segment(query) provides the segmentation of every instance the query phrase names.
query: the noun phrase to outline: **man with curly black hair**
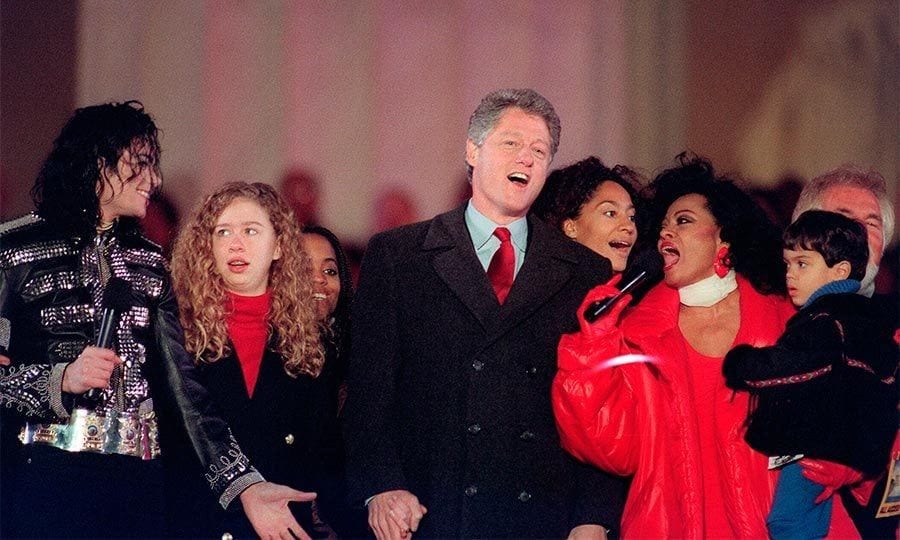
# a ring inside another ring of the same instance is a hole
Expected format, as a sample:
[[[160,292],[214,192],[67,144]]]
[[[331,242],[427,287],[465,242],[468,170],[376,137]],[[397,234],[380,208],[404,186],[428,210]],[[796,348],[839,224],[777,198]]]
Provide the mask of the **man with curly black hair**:
[[[160,426],[183,422],[206,471],[206,479],[223,507],[238,499],[260,536],[283,534],[300,528],[287,511],[287,501],[314,497],[264,480],[232,436],[227,424],[213,411],[206,391],[197,381],[192,361],[184,349],[176,304],[160,248],[140,235],[139,221],[162,181],[157,126],[138,102],[100,104],[77,110],[58,136],[32,190],[37,211],[0,225],[0,351],[10,364],[0,367],[0,400],[4,433],[3,534],[16,537],[163,537],[163,491]],[[113,322],[111,346],[97,346],[104,309],[114,304],[119,319]],[[7,435],[15,429],[21,444]]]

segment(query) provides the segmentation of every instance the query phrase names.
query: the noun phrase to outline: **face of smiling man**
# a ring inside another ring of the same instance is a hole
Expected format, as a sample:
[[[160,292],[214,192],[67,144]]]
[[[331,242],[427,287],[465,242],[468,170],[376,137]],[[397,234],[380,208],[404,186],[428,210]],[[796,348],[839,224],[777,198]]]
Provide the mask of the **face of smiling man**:
[[[517,107],[510,107],[501,116],[480,146],[469,139],[466,146],[466,161],[472,168],[472,203],[478,211],[496,223],[504,225],[525,216],[533,202],[543,187],[551,160],[551,137],[546,122],[539,116],[529,114]]]
[[[103,186],[103,180],[98,180],[98,191],[100,195],[100,212],[102,222],[109,223],[120,217],[135,217],[140,219],[145,216],[150,197],[161,183],[161,179],[150,161],[149,154],[141,148],[124,150],[116,166],[110,170],[104,171],[109,177],[109,185]]]

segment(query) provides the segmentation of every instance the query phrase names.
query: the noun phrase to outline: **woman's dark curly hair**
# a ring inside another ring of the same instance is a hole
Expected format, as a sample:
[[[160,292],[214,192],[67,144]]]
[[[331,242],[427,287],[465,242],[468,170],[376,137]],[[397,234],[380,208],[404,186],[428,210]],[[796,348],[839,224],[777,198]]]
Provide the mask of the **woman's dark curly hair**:
[[[552,171],[531,209],[532,213],[551,226],[562,231],[564,223],[567,219],[578,219],[585,204],[590,201],[603,182],[613,182],[621,186],[629,195],[635,207],[635,222],[637,230],[637,240],[628,261],[630,267],[638,254],[651,249],[650,242],[655,247],[655,235],[649,233],[646,204],[641,192],[643,180],[638,173],[624,165],[616,165],[610,168],[594,155],[568,166]]]
[[[746,277],[757,290],[764,294],[785,293],[785,272],[780,231],[768,218],[762,209],[728,177],[717,176],[711,163],[706,159],[684,152],[676,157],[677,166],[667,169],[660,173],[648,187],[651,194],[650,225],[657,238],[661,228],[661,223],[669,207],[677,199],[688,194],[700,194],[708,201],[706,206],[719,226],[721,240],[730,244],[730,256],[734,270]]]
[[[337,355],[340,363],[345,364],[348,360],[350,331],[351,307],[353,296],[353,284],[348,259],[337,237],[329,229],[319,226],[304,226],[302,232],[306,235],[314,234],[325,238],[333,248],[336,258],[340,288],[337,304],[331,320],[326,322],[327,327],[323,335],[328,336],[337,348]]]
[[[609,168],[597,157],[591,156],[564,168],[554,170],[550,173],[542,190],[532,206],[532,212],[545,222],[558,230],[562,230],[563,224],[567,219],[577,219],[580,215],[583,207],[592,197],[602,183],[609,181],[619,184],[630,196],[638,211],[642,207],[639,192],[641,184],[640,177],[637,173],[622,164]]]
[[[111,187],[108,175],[103,174],[101,167],[114,174],[124,150],[134,150],[131,164],[135,177],[146,167],[151,167],[159,177],[160,150],[157,127],[140,102],[129,101],[124,103],[109,103],[78,109],[62,129],[41,169],[31,193],[39,215],[47,221],[70,230],[84,242],[93,237],[100,222],[100,199]],[[120,229],[137,230],[138,220],[125,218],[120,220]]]

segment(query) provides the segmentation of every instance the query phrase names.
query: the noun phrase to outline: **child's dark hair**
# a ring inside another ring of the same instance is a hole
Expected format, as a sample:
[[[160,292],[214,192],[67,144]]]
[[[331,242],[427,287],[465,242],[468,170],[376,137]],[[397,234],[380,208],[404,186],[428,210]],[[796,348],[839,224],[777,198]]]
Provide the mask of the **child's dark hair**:
[[[816,251],[821,255],[829,268],[842,261],[849,261],[851,268],[849,279],[861,280],[865,275],[869,254],[867,239],[867,233],[863,224],[841,214],[818,210],[810,210],[801,214],[785,231],[783,239],[785,249]]]

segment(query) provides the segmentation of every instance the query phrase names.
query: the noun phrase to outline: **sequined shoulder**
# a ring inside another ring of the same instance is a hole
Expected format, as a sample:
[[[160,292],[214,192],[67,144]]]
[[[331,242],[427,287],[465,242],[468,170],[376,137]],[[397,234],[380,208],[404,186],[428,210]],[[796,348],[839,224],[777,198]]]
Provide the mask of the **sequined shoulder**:
[[[126,262],[132,264],[160,269],[167,269],[167,263],[162,253],[161,247],[144,236],[140,234],[130,234],[126,237],[121,239],[121,245],[123,249],[123,254]]]
[[[43,222],[43,219],[34,212],[32,212],[27,214],[0,224],[0,238],[1,238],[11,233],[30,227]]]
[[[76,255],[78,251],[71,239],[65,237],[60,231],[50,227],[46,221],[35,214],[28,215],[0,224],[1,229],[0,236],[0,268],[7,269],[23,264],[27,264],[40,260]]]
[[[159,244],[155,242],[150,239],[145,235],[142,232],[138,237],[141,244],[151,251],[156,251],[162,253],[163,247]]]

